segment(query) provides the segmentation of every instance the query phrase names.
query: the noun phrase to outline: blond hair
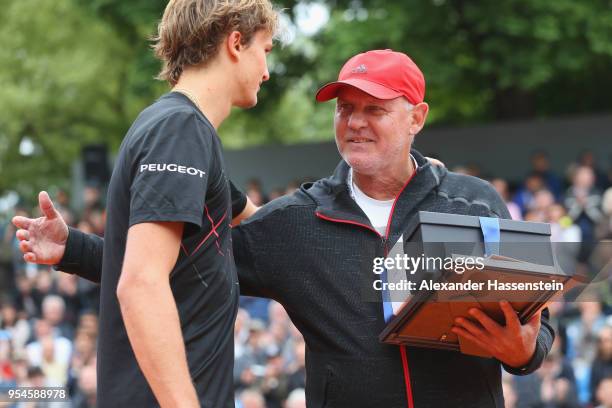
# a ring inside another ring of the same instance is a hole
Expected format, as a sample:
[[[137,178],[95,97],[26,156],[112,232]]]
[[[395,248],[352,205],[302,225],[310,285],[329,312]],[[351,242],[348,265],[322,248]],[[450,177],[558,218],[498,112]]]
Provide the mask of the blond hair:
[[[242,36],[242,44],[248,45],[257,31],[265,30],[274,35],[278,28],[278,13],[268,0],[170,0],[159,23],[157,35],[152,39],[156,42],[153,46],[156,57],[162,61],[163,65],[157,78],[168,81],[171,85],[175,85],[183,71],[184,67],[205,64],[211,60],[217,55],[222,40],[229,34],[234,31],[240,32]]]

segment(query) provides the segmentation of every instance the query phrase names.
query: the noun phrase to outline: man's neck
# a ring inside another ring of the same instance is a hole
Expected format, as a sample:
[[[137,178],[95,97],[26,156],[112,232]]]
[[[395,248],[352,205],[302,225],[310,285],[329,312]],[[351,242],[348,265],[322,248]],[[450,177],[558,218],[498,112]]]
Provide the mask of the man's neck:
[[[194,102],[210,122],[216,130],[229,115],[232,107],[231,90],[228,86],[232,82],[227,80],[227,74],[217,67],[207,67],[206,70],[200,68],[192,67],[186,69],[181,75],[177,83],[172,89],[176,91],[182,91],[191,98],[195,98]]]
[[[353,171],[353,182],[358,186],[361,191],[369,197],[378,200],[389,200],[393,199],[399,195],[405,185],[415,172],[415,167],[411,156],[408,161],[408,165],[394,173],[390,172],[377,175],[366,175]]]

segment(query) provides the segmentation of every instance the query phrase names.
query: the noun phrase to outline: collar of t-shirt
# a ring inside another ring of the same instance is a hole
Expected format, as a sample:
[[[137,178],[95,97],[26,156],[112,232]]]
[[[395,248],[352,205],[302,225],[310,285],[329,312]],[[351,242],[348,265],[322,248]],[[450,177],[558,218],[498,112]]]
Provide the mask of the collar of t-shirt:
[[[385,234],[389,216],[393,206],[394,199],[388,200],[378,200],[370,197],[360,190],[353,180],[353,171],[350,167],[348,175],[347,182],[351,196],[368,217],[372,225],[381,235]],[[418,164],[416,160],[411,154],[410,156],[414,164],[415,172],[418,170]]]

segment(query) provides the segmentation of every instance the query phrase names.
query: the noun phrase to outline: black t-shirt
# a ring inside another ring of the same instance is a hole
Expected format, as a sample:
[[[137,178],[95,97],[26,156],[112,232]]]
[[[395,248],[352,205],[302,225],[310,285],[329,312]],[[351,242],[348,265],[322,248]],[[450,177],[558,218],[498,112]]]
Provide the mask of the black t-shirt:
[[[98,349],[98,402],[100,407],[146,407],[158,405],[135,359],[120,312],[116,291],[122,267],[128,229],[134,224],[146,222],[173,221],[185,223],[180,252],[170,278],[171,289],[178,309],[190,372],[202,407],[233,407],[233,326],[237,310],[239,291],[231,244],[230,224],[232,216],[230,188],[225,172],[220,141],[213,127],[189,99],[178,93],[168,93],[140,114],[128,132],[121,146],[109,187],[101,285],[100,334]]]

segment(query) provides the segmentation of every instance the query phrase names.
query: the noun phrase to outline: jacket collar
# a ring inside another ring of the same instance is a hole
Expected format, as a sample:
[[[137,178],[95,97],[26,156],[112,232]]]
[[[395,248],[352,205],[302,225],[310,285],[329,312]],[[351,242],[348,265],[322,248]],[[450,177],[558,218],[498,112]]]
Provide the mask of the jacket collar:
[[[314,184],[302,186],[302,191],[313,199],[317,205],[316,212],[319,217],[331,221],[342,222],[350,224],[356,224],[374,230],[368,218],[351,196],[347,183],[349,166],[343,159],[337,167],[332,176],[318,181]],[[387,239],[393,243],[397,241],[403,232],[401,226],[405,226],[413,212],[417,211],[418,206],[432,190],[438,186],[446,173],[445,169],[432,166],[418,151],[412,149],[411,153],[415,158],[419,167],[417,172],[396,198],[392,212],[391,223]]]

